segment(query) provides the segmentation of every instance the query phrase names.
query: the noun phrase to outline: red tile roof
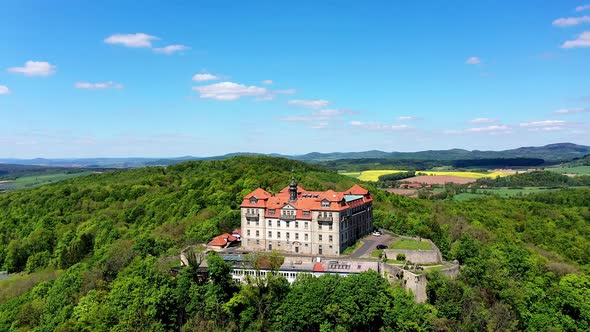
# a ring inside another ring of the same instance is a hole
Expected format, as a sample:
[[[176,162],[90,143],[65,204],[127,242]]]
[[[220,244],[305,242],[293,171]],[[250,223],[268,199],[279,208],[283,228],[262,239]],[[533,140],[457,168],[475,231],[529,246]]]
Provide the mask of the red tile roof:
[[[311,219],[311,210],[332,211],[340,211],[372,201],[369,191],[358,185],[356,185],[343,192],[337,192],[331,189],[324,192],[314,191],[306,191],[302,186],[297,186],[297,198],[294,202],[289,201],[289,186],[282,189],[279,193],[272,195],[265,191],[259,188],[255,190],[244,198],[241,207],[250,208],[265,208],[265,217],[270,218],[276,218],[280,216],[280,210],[288,204],[292,206],[297,210],[296,215],[296,219]],[[329,201],[329,207],[322,206],[322,201]],[[303,216],[303,211],[310,211],[309,216]],[[268,210],[275,210],[275,214],[271,215]],[[350,196],[361,196],[351,198]],[[256,200],[251,199],[256,196]]]
[[[224,246],[229,242],[233,242],[237,240],[238,239],[234,236],[228,233],[224,233],[212,239],[208,244],[210,246],[219,246],[223,247]]]

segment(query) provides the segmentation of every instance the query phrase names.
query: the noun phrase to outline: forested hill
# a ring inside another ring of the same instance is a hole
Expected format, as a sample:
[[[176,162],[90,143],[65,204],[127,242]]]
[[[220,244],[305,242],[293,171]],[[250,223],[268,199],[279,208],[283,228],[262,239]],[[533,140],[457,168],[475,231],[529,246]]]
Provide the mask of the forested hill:
[[[170,330],[205,331],[305,331],[336,330],[348,331],[483,330],[588,330],[590,326],[590,213],[588,209],[590,190],[567,190],[551,193],[551,197],[533,194],[521,199],[482,198],[461,202],[433,202],[392,195],[368,186],[375,195],[375,224],[401,234],[422,236],[434,240],[447,260],[457,259],[465,268],[456,281],[435,274],[429,276],[428,304],[418,305],[398,287],[391,288],[379,275],[370,273],[342,281],[339,277],[306,278],[289,285],[281,277],[266,284],[233,285],[227,276],[228,268],[213,257],[210,269],[211,283],[199,283],[187,268],[175,277],[169,273],[170,264],[186,244],[204,242],[220,232],[231,230],[239,224],[238,206],[244,195],[259,186],[275,192],[285,187],[293,173],[301,185],[310,190],[347,189],[356,181],[319,167],[287,159],[249,156],[218,161],[188,162],[164,168],[155,167],[85,176],[33,189],[13,192],[0,196],[0,268],[24,274],[0,281],[0,330],[45,331],[163,331]]]

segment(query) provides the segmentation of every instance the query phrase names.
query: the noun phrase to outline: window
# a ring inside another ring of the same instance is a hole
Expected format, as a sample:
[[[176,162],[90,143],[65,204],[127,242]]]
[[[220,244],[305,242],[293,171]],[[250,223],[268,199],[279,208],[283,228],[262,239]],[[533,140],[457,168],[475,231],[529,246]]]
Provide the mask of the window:
[[[277,238],[280,239],[281,237],[281,233],[279,232],[277,232]]]
[[[285,222],[286,229],[287,228],[289,228],[290,223],[289,222]]]
[[[280,227],[280,220],[277,220],[276,223],[276,227]]]
[[[305,233],[304,237],[306,242],[307,241],[308,241],[309,238],[307,233]]]
[[[329,235],[329,242],[333,242],[333,236],[331,235]]]
[[[286,239],[289,239],[290,237],[290,233],[288,232],[286,232]]]
[[[321,243],[322,240],[322,234],[320,234],[318,238]]]
[[[250,236],[250,230],[247,230],[247,236]]]
[[[299,223],[297,220],[295,223],[295,228],[299,228]]]
[[[303,228],[308,229],[308,224],[310,224],[306,221],[304,225],[305,227]]]
[[[268,237],[271,238],[272,236],[272,232],[270,231],[268,231]]]
[[[319,231],[320,230],[322,230],[322,224],[318,224]]]
[[[256,237],[259,237],[259,230],[256,230]]]
[[[260,241],[258,240],[256,240],[256,244],[260,244]]]
[[[303,211],[303,216],[309,216],[309,211]]]
[[[322,206],[323,207],[330,207],[330,202],[326,200],[325,200],[321,202]]]
[[[333,224],[329,224],[329,230],[332,231],[333,229]]]
[[[257,199],[255,198],[251,198],[250,200],[250,204],[256,204],[257,203]]]
[[[295,239],[298,240],[299,238],[299,233],[295,233]]]
[[[269,210],[269,214],[272,215],[276,214],[275,213],[275,211],[276,210],[273,209]]]
[[[268,222],[268,226],[271,227],[272,226],[272,222],[269,218]]]

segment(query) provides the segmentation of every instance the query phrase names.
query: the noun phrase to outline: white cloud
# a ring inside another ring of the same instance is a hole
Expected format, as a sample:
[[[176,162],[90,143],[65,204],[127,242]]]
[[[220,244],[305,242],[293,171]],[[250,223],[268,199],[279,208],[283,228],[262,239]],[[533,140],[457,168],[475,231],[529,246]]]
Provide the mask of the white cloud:
[[[409,116],[400,116],[395,119],[398,121],[415,121],[419,119],[417,117]]]
[[[590,16],[586,15],[586,16],[577,17],[561,18],[554,20],[552,24],[555,26],[564,27],[574,26],[583,23],[590,22]]]
[[[588,10],[590,9],[590,4],[586,4],[588,5],[583,5],[576,7],[576,11],[579,12],[583,11]]]
[[[8,72],[23,74],[23,75],[31,77],[32,76],[48,76],[56,72],[56,66],[51,64],[47,62],[37,61],[27,61],[23,67],[14,67],[8,68]]]
[[[75,88],[82,89],[121,89],[124,87],[122,84],[113,82],[111,81],[107,81],[109,82],[98,82],[94,83],[88,82],[77,82],[74,84]]]
[[[366,128],[364,129],[370,130],[393,131],[398,131],[412,129],[414,127],[403,124],[401,125],[387,125],[379,123],[373,122],[350,121],[351,126]]]
[[[295,94],[297,92],[296,89],[284,89],[282,90],[274,90],[273,93],[278,94]]]
[[[271,80],[264,80],[260,82],[263,84],[268,85],[272,85],[273,83],[273,81]]]
[[[560,109],[553,112],[553,114],[557,114],[562,115],[568,114],[583,113],[590,112],[590,109],[577,108],[575,109]]]
[[[265,95],[256,98],[255,101],[267,101],[274,100],[277,94],[286,94],[288,95],[297,93],[295,89],[285,89],[283,90],[276,90],[270,91]]]
[[[565,125],[567,121],[561,120],[544,120],[542,121],[537,121],[521,123],[520,124],[521,127],[549,127]]]
[[[353,112],[347,110],[329,109],[324,109],[311,113],[307,115],[301,115],[291,116],[280,118],[277,120],[289,122],[312,121],[323,121],[327,120],[332,119],[340,115],[353,114]]]
[[[310,127],[313,129],[322,129],[328,126],[328,123],[326,122],[322,122],[320,123],[314,124]]]
[[[232,82],[221,82],[209,85],[193,87],[193,90],[199,92],[201,98],[208,98],[218,100],[236,100],[242,97],[249,96],[257,96],[264,95],[268,93],[267,89],[255,86],[248,86]]]
[[[144,47],[151,48],[152,46],[152,40],[159,40],[159,37],[149,35],[144,33],[137,33],[133,34],[115,34],[108,37],[104,39],[104,42],[110,44],[119,44],[128,47],[136,48],[140,48]]]
[[[289,100],[288,103],[289,104],[300,106],[304,108],[311,109],[320,109],[325,107],[330,104],[330,102],[326,100]]]
[[[206,73],[202,73],[204,74],[195,74],[192,79],[193,81],[197,81],[201,82],[203,81],[218,80],[222,78],[220,77],[212,74]]]
[[[500,132],[509,131],[511,128],[509,126],[503,125],[489,125],[491,126],[483,127],[478,127],[465,129],[465,132]]]
[[[468,58],[465,62],[467,64],[479,64],[481,63],[481,59],[477,57],[472,57]]]
[[[570,48],[583,47],[590,47],[590,31],[587,31],[580,34],[577,39],[564,42],[561,46],[561,48],[566,48],[566,49]]]
[[[470,123],[478,124],[495,123],[500,121],[498,119],[488,118],[477,118],[467,121]]]
[[[11,93],[10,89],[6,86],[2,85],[0,85],[0,95],[10,94]]]
[[[176,52],[180,52],[185,50],[190,49],[190,47],[183,45],[177,44],[175,45],[170,45],[160,48],[153,48],[153,52],[168,54],[172,54]]]

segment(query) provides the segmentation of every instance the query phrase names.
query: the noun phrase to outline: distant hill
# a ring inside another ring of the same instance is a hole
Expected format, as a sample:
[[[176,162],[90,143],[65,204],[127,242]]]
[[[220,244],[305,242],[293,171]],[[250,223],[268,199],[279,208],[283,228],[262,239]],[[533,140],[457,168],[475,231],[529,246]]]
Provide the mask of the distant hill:
[[[535,158],[542,159],[548,162],[564,162],[583,157],[590,154],[590,147],[571,143],[557,143],[538,147],[522,147],[514,149],[499,151],[487,151],[458,149],[440,150],[432,150],[413,152],[388,152],[376,150],[357,152],[337,152],[327,153],[313,152],[302,155],[284,155],[273,153],[268,156],[285,158],[314,163],[338,160],[365,159],[431,161],[448,161],[478,159],[511,158]],[[60,167],[115,168],[135,168],[147,166],[163,166],[175,164],[186,161],[211,160],[221,160],[237,156],[252,156],[265,154],[246,152],[237,152],[218,156],[204,157],[187,156],[171,158],[94,158],[72,159],[45,159],[41,158],[24,160],[18,159],[0,159],[0,163],[5,163],[27,165],[36,165]]]

